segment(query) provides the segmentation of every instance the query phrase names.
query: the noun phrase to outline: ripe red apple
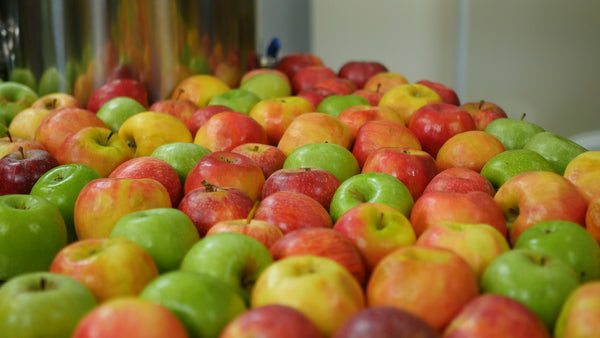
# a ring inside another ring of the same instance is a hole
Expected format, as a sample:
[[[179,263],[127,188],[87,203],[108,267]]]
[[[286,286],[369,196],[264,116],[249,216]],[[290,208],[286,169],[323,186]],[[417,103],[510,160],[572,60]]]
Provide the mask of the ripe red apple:
[[[471,102],[465,103],[460,106],[463,110],[467,111],[472,116],[476,126],[476,130],[484,130],[490,122],[496,119],[501,118],[507,118],[507,115],[503,109],[498,105],[492,102],[482,100],[478,102]]]
[[[281,71],[287,75],[289,79],[293,79],[296,72],[301,69],[310,66],[323,66],[324,64],[320,57],[314,54],[310,53],[291,53],[281,57],[275,66],[275,69]]]
[[[16,151],[8,154],[0,159],[0,195],[15,194],[29,194],[36,181],[45,173],[49,170],[59,165],[58,160],[51,154],[45,150],[35,149],[26,149],[20,148]]]
[[[322,65],[317,65],[313,66],[308,66],[301,69],[297,71],[292,79],[292,88],[294,93],[298,93],[303,90],[308,89],[314,86],[314,84],[321,80],[337,77],[336,73],[330,68],[326,66]]]
[[[466,193],[473,191],[481,191],[488,194],[493,197],[495,193],[495,189],[490,181],[489,181],[479,173],[471,169],[465,168],[450,168],[441,171],[435,176],[430,181],[423,192],[423,195],[429,192],[443,192]]]
[[[259,143],[268,144],[267,134],[262,125],[252,118],[245,114],[237,112],[225,111],[216,114],[209,118],[197,131],[194,137],[194,143],[204,146],[212,151],[229,151],[239,145],[247,143]]]
[[[312,87],[301,91],[296,94],[297,97],[300,97],[305,99],[309,102],[315,107],[317,107],[323,99],[331,95],[334,95],[334,93],[331,89],[325,88],[316,88]]]
[[[134,65],[130,63],[120,63],[113,68],[109,71],[106,77],[105,83],[109,83],[121,79],[130,79],[140,81],[140,75]]]
[[[434,90],[442,99],[444,103],[450,104],[458,106],[460,105],[460,101],[456,92],[451,88],[441,83],[423,79],[424,80],[417,81],[416,83],[422,84]]]
[[[230,107],[219,105],[210,105],[203,107],[199,108],[186,120],[185,124],[187,128],[188,128],[192,135],[195,135],[197,131],[209,118],[218,113],[228,111],[232,111]]]
[[[374,106],[378,105],[384,93],[380,92],[371,90],[362,88],[363,89],[358,89],[351,94],[353,94],[358,95],[364,97],[368,101],[370,105]]]
[[[334,94],[332,95],[349,95],[356,91],[357,89],[356,85],[350,80],[338,77],[323,79],[314,83],[313,88],[318,89],[323,89],[328,90]]]
[[[352,60],[354,61],[349,61],[342,65],[338,72],[338,76],[349,80],[353,82],[358,89],[363,88],[365,83],[373,76],[378,73],[383,72],[387,72],[388,68],[380,62],[378,61]]]
[[[359,105],[347,108],[341,111],[337,117],[341,121],[349,128],[353,136],[355,137],[360,127],[366,122],[376,120],[382,120],[395,122],[405,126],[404,121],[391,107],[382,107],[375,105]]]
[[[106,102],[113,98],[121,96],[125,96],[133,98],[145,107],[148,107],[148,95],[145,86],[139,81],[131,79],[117,79],[117,80],[104,84],[93,92],[87,104],[87,109],[94,113]]]
[[[259,220],[253,218],[255,212],[254,208],[258,207],[258,203],[255,203],[253,209],[250,213],[247,218],[243,219],[222,220],[212,225],[205,234],[208,236],[219,233],[227,232],[231,233],[231,232],[243,234],[251,237],[259,241],[268,249],[278,240],[284,235],[279,228],[273,224],[265,221]]]
[[[164,99],[154,102],[147,110],[152,111],[164,113],[172,115],[176,117],[185,123],[198,109],[198,107],[195,103],[190,100],[184,99],[180,100],[174,99]]]
[[[230,151],[244,155],[254,161],[261,169],[266,180],[273,173],[282,168],[286,158],[286,155],[278,148],[272,145],[261,143],[250,142],[248,143],[240,144]]]

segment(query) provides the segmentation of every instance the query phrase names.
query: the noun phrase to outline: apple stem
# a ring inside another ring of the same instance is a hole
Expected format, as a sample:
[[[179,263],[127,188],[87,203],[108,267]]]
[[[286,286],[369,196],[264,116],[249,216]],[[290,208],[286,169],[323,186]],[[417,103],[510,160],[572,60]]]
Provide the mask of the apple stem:
[[[245,221],[245,224],[249,224],[253,218],[260,204],[260,200],[256,200]]]
[[[8,138],[10,143],[13,143],[14,142],[12,138],[12,136],[8,129],[6,130],[6,134]]]
[[[377,83],[376,92],[377,93],[379,93],[380,89],[382,85],[381,83]]]
[[[40,289],[43,290],[46,288],[46,278],[42,277],[40,281]]]
[[[479,109],[481,109],[485,102],[485,100],[480,100],[480,102],[478,108]]]
[[[526,113],[523,113],[520,119],[520,120],[524,120],[526,115]]]
[[[56,106],[57,99],[55,98],[54,98],[51,103],[48,107],[48,109],[54,109]]]
[[[108,144],[110,140],[114,133],[115,132],[111,130],[111,131],[107,137],[106,142],[106,144]]]
[[[24,150],[22,146],[19,146],[18,150],[20,154],[23,159],[25,158]]]
[[[186,91],[182,88],[180,88],[177,94],[176,99],[177,100],[179,100],[180,95]]]

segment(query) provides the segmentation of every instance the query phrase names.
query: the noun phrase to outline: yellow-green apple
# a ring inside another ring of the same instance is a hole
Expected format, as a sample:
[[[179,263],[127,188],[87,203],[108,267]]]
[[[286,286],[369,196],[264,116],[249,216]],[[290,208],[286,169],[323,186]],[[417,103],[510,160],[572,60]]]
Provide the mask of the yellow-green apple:
[[[356,247],[363,257],[368,275],[372,271],[381,259],[391,252],[401,247],[414,244],[416,240],[414,231],[407,217],[399,210],[387,204],[366,202],[359,204],[342,214],[333,225],[333,229],[348,238]]]
[[[164,99],[153,102],[148,109],[148,111],[152,111],[164,113],[172,115],[176,117],[185,123],[198,109],[198,107],[195,103],[188,99]]]
[[[478,102],[469,102],[461,104],[461,108],[469,113],[474,119],[477,130],[485,130],[488,124],[495,119],[504,118],[508,117],[506,113],[499,105],[488,101],[482,100]]]
[[[506,237],[495,228],[488,224],[473,224],[449,222],[441,222],[431,226],[420,235],[415,243],[418,245],[429,246],[446,248],[455,252],[467,262],[479,280],[485,268],[490,262],[501,254],[511,249]]]
[[[54,257],[49,268],[50,272],[65,275],[78,280],[90,290],[98,303],[114,298],[128,296],[137,296],[145,286],[159,274],[156,266],[150,255],[138,244],[126,238],[118,237],[108,238],[95,238],[81,239],[62,248]]]
[[[149,178],[157,180],[165,187],[169,194],[172,207],[176,208],[183,195],[183,187],[176,171],[168,162],[158,158],[150,156],[142,156],[125,161],[115,168],[108,176],[110,178]]]
[[[277,69],[273,68],[264,68],[260,67],[262,68],[257,68],[251,69],[245,72],[242,76],[240,80],[240,86],[244,85],[244,83],[252,78],[257,75],[260,75],[265,73],[280,76],[284,80],[285,80],[291,90],[292,84],[291,86],[291,81],[285,73]],[[266,81],[267,79],[271,79],[270,75],[269,77],[264,77],[264,80],[260,81]],[[258,82],[257,82],[257,85],[263,82]],[[286,96],[288,95],[283,95]]]
[[[568,164],[577,156],[587,151],[586,148],[571,140],[555,133],[545,131],[536,134],[531,137],[528,142],[524,145],[524,149],[535,151],[541,155],[550,163],[556,173],[563,175]]]
[[[514,244],[522,232],[534,225],[543,221],[552,220],[562,220],[574,222],[584,227],[587,206],[583,197],[576,187],[567,179],[556,173],[544,171],[530,171],[512,177],[497,190],[494,199],[504,214],[508,230],[509,242]]]
[[[118,132],[122,124],[130,117],[136,114],[149,110],[136,100],[130,97],[124,96],[120,96],[111,99],[103,104],[95,114],[114,132]]]
[[[124,140],[131,149],[134,157],[149,156],[158,146],[169,143],[176,142],[193,142],[193,138],[190,132],[183,122],[177,118],[171,115],[157,112],[147,111],[139,113],[133,115],[123,122],[118,132],[119,136]]]
[[[176,270],[159,275],[147,285],[138,297],[163,305],[178,317],[185,327],[189,337],[218,337],[223,328],[235,318],[247,311],[247,307],[241,296],[225,283],[209,275],[192,271]]]
[[[120,218],[131,212],[163,207],[172,208],[169,194],[165,187],[155,179],[134,179],[102,178],[91,181],[83,187],[77,198],[74,209],[74,224],[78,239],[100,238],[109,236],[114,226]]]
[[[564,302],[562,306],[557,319],[553,328],[554,337],[560,338],[579,337],[592,337],[600,334],[600,326],[597,319],[600,315],[600,307],[597,305],[600,300],[600,281],[591,281],[591,282],[579,285],[576,289],[572,291]]]
[[[378,172],[390,175],[401,181],[407,187],[415,201],[419,198],[427,185],[434,176],[439,172],[434,157],[427,152],[419,149],[399,147],[382,147],[371,152],[365,160],[360,173],[373,173]]]
[[[13,81],[6,81],[1,83],[0,84],[0,118],[3,119],[8,126],[16,114],[32,105],[39,97],[35,90],[32,89],[26,85]]]
[[[239,233],[253,238],[259,241],[268,249],[274,243],[283,236],[283,232],[275,225],[269,222],[255,219],[254,218],[255,211],[258,206],[258,202],[256,202],[253,208],[246,218],[219,221],[209,228],[206,234],[208,236],[219,233]]]
[[[435,158],[439,150],[444,143],[453,136],[468,131],[475,130],[474,120],[469,113],[454,105],[443,103],[431,103],[423,106],[416,110],[412,116],[408,125],[409,129],[415,134],[421,143],[423,150],[427,151]]]
[[[356,60],[352,60],[344,63],[340,68],[337,75],[342,78],[348,79],[354,83],[357,88],[363,88],[366,82],[372,77],[376,74],[389,71],[387,67],[382,63],[378,61]]]
[[[43,197],[23,194],[0,195],[0,236],[0,285],[15,276],[34,271],[47,270],[55,254],[67,244],[67,230],[63,219],[57,207]]]
[[[365,89],[384,94],[390,89],[399,85],[407,84],[409,83],[405,76],[399,73],[390,71],[382,71],[384,72],[379,72],[371,76],[363,85],[363,89]]]
[[[324,257],[334,260],[348,270],[354,277],[359,284],[364,287],[368,278],[366,266],[363,257],[354,242],[344,235],[330,228],[317,227],[299,229],[287,233],[270,247],[269,250],[274,260],[279,260],[290,256],[309,255]]]
[[[243,298],[245,302],[249,303],[251,293],[257,278],[267,266],[274,262],[269,250],[258,240],[240,233],[218,233],[203,238],[194,244],[184,256],[179,269],[210,275],[234,290]]]
[[[46,109],[40,108],[31,108],[31,107],[23,110],[16,114],[8,127],[8,132],[14,137],[24,138],[34,140],[36,131],[41,122],[51,111]]]
[[[259,68],[248,71],[241,78],[239,88],[252,92],[262,100],[271,98],[284,97],[292,95],[292,86],[290,81],[285,74],[275,69]]]
[[[291,79],[292,87],[292,92],[296,94],[303,90],[313,87],[315,83],[321,80],[331,78],[337,77],[337,74],[330,67],[323,65],[311,65],[298,70]]]
[[[443,102],[441,98],[435,91],[424,85],[412,83],[406,83],[397,85],[387,90],[380,100],[378,105],[391,107],[393,109],[404,119],[406,126],[410,122],[415,111],[425,105],[432,103],[441,103]]]
[[[480,174],[492,183],[496,190],[512,177],[525,172],[534,171],[543,171],[554,172],[554,170],[548,161],[539,154],[534,151],[526,149],[510,149],[500,153],[489,159],[480,170]]]
[[[459,310],[478,295],[479,287],[477,279],[468,264],[457,254],[450,250],[442,248],[411,245],[394,250],[382,259],[372,272],[365,292],[368,306],[388,306],[400,308],[414,314],[425,321],[440,333]]]
[[[145,85],[140,81],[132,79],[117,79],[117,80],[106,83],[93,91],[87,103],[87,109],[95,114],[99,110],[101,106],[110,100],[116,97],[126,96],[134,99],[140,103],[143,107],[148,107],[148,94]]]
[[[410,217],[410,221],[418,237],[429,228],[442,222],[452,222],[472,224],[477,224],[481,223],[490,225],[500,232],[503,236],[507,236],[507,223],[500,205],[493,197],[486,193],[479,191],[473,191],[466,193],[444,192],[430,192],[421,196],[414,204]]]
[[[196,132],[193,142],[209,149],[214,152],[219,151],[229,151],[238,146],[247,143],[258,143],[267,144],[268,140],[266,130],[257,121],[245,114],[239,112],[229,111],[225,111],[216,114],[209,118]]]
[[[360,172],[360,168],[356,159],[348,149],[338,144],[324,142],[326,143],[310,143],[302,145],[291,152],[286,158],[283,168],[300,168],[305,167],[326,169],[332,173],[342,182]]]
[[[199,107],[207,106],[210,100],[218,95],[222,94],[231,89],[231,87],[217,76],[206,74],[196,74],[186,78],[177,84],[170,97],[172,99],[178,99],[182,100],[187,99],[191,101]]]
[[[521,119],[499,118],[492,121],[485,127],[484,131],[493,135],[501,141],[507,150],[522,149],[532,136],[538,133],[545,131],[542,127],[534,123],[530,122],[524,120],[525,114],[523,114]]]
[[[66,107],[70,107],[83,108],[82,104],[72,95],[64,92],[53,92],[40,97],[31,104],[30,108],[37,109],[45,109],[50,111]]]
[[[598,243],[600,243],[600,193],[591,198],[588,204],[585,217],[585,227],[588,232],[595,238]]]
[[[245,89],[239,88],[233,88],[225,92],[212,98],[208,103],[209,107],[211,105],[228,106],[231,110],[247,115],[254,105],[259,102],[261,98],[251,91]]]
[[[568,264],[559,259],[540,251],[529,249],[512,249],[497,257],[486,267],[480,281],[481,292],[502,295],[513,299],[522,303],[539,317],[551,332],[563,304],[569,294],[575,290],[579,284],[579,276]]]
[[[410,215],[414,202],[410,192],[404,183],[389,174],[373,172],[375,173],[361,173],[353,176],[341,183],[332,198],[330,205],[329,212],[335,223],[346,212],[352,208],[362,203],[379,203],[391,206],[403,213],[406,216]]]
[[[333,116],[319,112],[309,112],[299,116],[292,121],[279,140],[277,147],[287,156],[300,146],[311,143],[325,143],[336,144],[348,149],[350,149],[354,140],[353,136],[347,126],[337,118]]]
[[[186,120],[185,125],[194,137],[197,131],[209,118],[218,113],[226,111],[232,111],[229,107],[218,105],[212,105],[199,108]]]
[[[348,270],[334,260],[328,258],[310,255],[299,255],[285,258],[276,261],[269,265],[258,278],[251,296],[251,307],[254,308],[271,304],[287,305],[298,310],[317,326],[321,334],[325,337],[331,336],[346,320],[365,307],[365,298],[363,290],[360,285]]]
[[[573,183],[578,189],[586,201],[587,204],[596,195],[600,194],[600,151],[586,151],[572,159],[566,167],[563,176]]]
[[[237,188],[244,192],[253,200],[259,200],[261,196],[263,187],[265,180],[262,170],[256,163],[249,158],[241,154],[229,151],[216,151],[203,156],[192,168],[188,174],[184,187],[184,195],[195,189],[203,186],[203,181],[206,181],[215,186]]]
[[[443,333],[443,337],[447,338],[470,337],[478,337],[501,338],[507,337],[520,338],[551,338],[550,332],[538,316],[520,302],[506,296],[490,293],[486,293],[478,296],[465,305],[456,315],[452,321],[448,324]]]
[[[354,138],[357,135],[358,129],[364,124],[369,121],[378,120],[382,120],[394,122],[404,126],[404,121],[391,107],[380,106],[368,104],[369,105],[360,105],[352,106],[341,111],[337,118],[341,121],[348,127]]]
[[[333,224],[332,220],[327,210],[316,200],[302,193],[291,191],[279,191],[273,193],[262,199],[253,218],[274,224],[281,230],[284,235],[293,231],[304,228],[311,228],[316,227],[331,228]]]
[[[466,168],[450,168],[441,171],[431,179],[423,192],[423,194],[430,192],[446,192],[465,193],[473,191],[481,191],[487,193],[491,196],[494,196],[496,191],[490,181],[489,181],[479,173],[473,170]]]
[[[97,305],[93,295],[83,284],[76,280],[67,276],[41,271],[36,271],[15,276],[0,288],[0,330],[4,336],[11,337],[70,337],[79,321],[91,310]],[[51,311],[43,309],[52,309]]]
[[[0,195],[17,194],[29,194],[33,186],[41,176],[51,169],[59,165],[58,160],[51,154],[45,150],[35,149],[30,149],[24,150],[20,148],[16,151],[8,154],[0,159]]]
[[[263,126],[267,134],[269,144],[273,145],[277,145],[281,137],[289,125],[294,119],[302,114],[315,111],[315,106],[310,102],[304,98],[299,96],[288,96],[278,98],[264,99],[256,104],[249,113],[250,116]]]
[[[439,338],[441,334],[421,318],[408,311],[399,308],[388,306],[373,306],[361,310],[346,321],[335,333],[332,337],[337,338],[383,337],[402,337]]]
[[[351,92],[344,94],[337,94],[329,95],[320,101],[319,105],[316,107],[316,111],[330,115],[337,118],[342,111],[348,108],[355,106],[364,106],[369,104],[368,100],[363,97],[359,95],[352,94]]]
[[[213,185],[207,181],[203,181],[202,186],[185,193],[178,206],[178,209],[186,214],[192,221],[201,237],[204,237],[210,228],[220,221],[240,219],[246,218],[252,209],[254,202],[246,193],[237,188],[233,188],[221,187]]]
[[[364,123],[358,130],[352,148],[352,152],[362,169],[368,156],[382,148],[409,148],[419,150],[422,148],[420,142],[413,132],[401,123],[384,120],[375,120]]]
[[[469,130],[455,135],[446,140],[439,149],[436,158],[436,162],[439,169],[442,170],[454,167],[459,167],[471,169],[479,173],[484,165],[493,157],[505,151],[503,144],[497,138],[490,134],[480,130]]]
[[[293,307],[279,304],[269,304],[262,306],[254,307],[245,312],[228,323],[220,334],[218,338],[240,338],[249,335],[259,336],[265,338],[275,338],[279,337],[296,338],[323,338],[315,324],[308,319],[303,313]]]
[[[101,336],[106,337],[114,337],[125,336],[132,337],[141,336],[149,338],[169,337],[174,338],[187,338],[189,336],[182,323],[169,309],[162,305],[152,301],[129,296],[112,299],[100,304],[84,315],[77,324],[70,337],[75,338],[89,338]]]
[[[39,142],[35,140],[19,137],[13,137],[10,132],[7,132],[7,136],[0,138],[0,158],[19,150],[20,147],[24,150],[33,149],[46,150],[46,148]]]
[[[93,168],[102,177],[108,177],[113,170],[123,163],[133,158],[131,150],[122,138],[117,134],[105,127],[83,127],[65,139],[56,151],[56,157],[60,164],[82,164]]]
[[[151,154],[150,156],[158,158],[163,160],[170,164],[176,171],[183,186],[190,170],[203,156],[211,152],[209,149],[203,146],[192,143],[184,142],[171,142],[157,147]]]
[[[331,201],[335,192],[341,184],[338,178],[330,172],[326,170],[318,168],[306,168],[293,168],[279,169],[266,179],[262,192],[262,200],[273,193],[280,191],[292,191],[304,194],[316,200],[328,211],[330,206]]]
[[[36,77],[33,73],[31,69],[24,67],[16,67],[10,70],[10,74],[8,74],[8,78],[4,78],[1,80],[5,81],[16,82],[25,85],[31,89],[35,92],[38,86]]]
[[[433,90],[441,97],[443,102],[449,104],[460,106],[460,100],[456,92],[451,88],[441,83],[428,80],[424,79],[416,82],[417,84],[421,84],[427,86]]]
[[[299,53],[293,53],[287,54],[283,56],[279,59],[275,65],[275,69],[280,71],[286,74],[289,79],[292,79],[297,71],[305,67],[312,66],[323,66],[324,64],[320,57],[312,53]]]
[[[273,145],[263,143],[249,142],[238,145],[231,150],[231,152],[242,154],[254,161],[261,169],[266,180],[276,171],[282,168],[286,158],[285,152]]]
[[[56,154],[58,149],[66,138],[85,127],[102,127],[107,128],[106,124],[97,116],[91,111],[80,108],[62,108],[53,111],[46,116],[39,125],[36,131],[35,140],[41,143],[51,154]]]

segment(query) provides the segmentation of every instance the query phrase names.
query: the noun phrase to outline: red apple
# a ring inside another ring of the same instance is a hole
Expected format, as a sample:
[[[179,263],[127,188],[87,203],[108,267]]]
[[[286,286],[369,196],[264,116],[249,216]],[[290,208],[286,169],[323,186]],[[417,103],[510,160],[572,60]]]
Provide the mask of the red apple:
[[[388,71],[387,67],[380,62],[376,61],[354,60],[353,61],[349,61],[342,65],[338,72],[338,76],[349,80],[353,82],[358,89],[363,88],[365,83],[373,76],[378,73],[384,72]]]
[[[356,85],[350,80],[338,77],[323,79],[314,83],[313,88],[319,90],[328,90],[334,94],[332,95],[349,95],[356,91],[357,89]]]
[[[275,65],[275,69],[279,70],[287,75],[289,79],[293,79],[294,76],[297,71],[308,66],[324,66],[323,62],[320,57],[311,53],[292,53],[282,56]]]
[[[485,130],[486,126],[492,121],[499,118],[507,118],[507,115],[503,109],[498,105],[494,103],[482,100],[478,102],[470,102],[462,104],[461,108],[469,113],[473,118],[477,130]]]
[[[214,234],[227,232],[231,233],[231,232],[243,234],[251,237],[259,241],[268,249],[278,240],[284,235],[279,228],[273,224],[268,222],[251,218],[255,215],[252,210],[246,219],[221,220],[210,227],[206,233],[206,237]],[[254,207],[258,207],[258,203],[255,203]]]
[[[194,137],[194,143],[204,146],[212,151],[229,151],[238,146],[247,143],[259,143],[268,144],[267,134],[262,125],[252,118],[245,114],[231,111],[224,111],[216,114],[209,118],[197,131]]]
[[[292,79],[292,88],[294,93],[298,93],[303,90],[313,87],[315,83],[321,80],[337,77],[336,73],[330,68],[326,66],[322,65],[308,66],[301,69],[297,71]]]
[[[351,94],[353,94],[361,96],[365,98],[366,98],[370,105],[374,106],[378,105],[384,93],[380,92],[371,90],[362,88],[364,89],[358,89]]]
[[[20,137],[13,137],[10,133],[6,133],[9,134],[5,137],[0,138],[0,159],[8,154],[17,151],[20,147],[24,150],[32,149],[47,150],[41,143],[37,141],[32,139],[28,139]]]
[[[479,173],[471,169],[465,168],[450,168],[441,171],[435,176],[430,181],[423,192],[423,195],[430,192],[442,192],[465,193],[473,191],[481,191],[488,194],[493,197],[495,193],[495,189],[490,181],[489,181]]]
[[[231,150],[231,152],[242,154],[254,161],[261,169],[266,180],[273,173],[282,168],[286,158],[286,155],[278,147],[269,144],[249,142],[249,143],[240,144]]]
[[[394,122],[404,125],[404,120],[392,109],[388,107],[382,107],[374,105],[360,105],[347,108],[341,111],[337,117],[341,121],[349,128],[353,136],[355,137],[360,127],[366,122],[376,120],[382,120]]]
[[[145,86],[139,81],[131,79],[117,79],[117,80],[104,84],[93,92],[87,104],[87,109],[93,113],[97,112],[100,107],[111,99],[116,97],[123,96],[131,97],[140,103],[143,107],[148,107],[148,95]]]
[[[309,88],[301,91],[296,94],[297,97],[300,97],[305,99],[309,102],[316,108],[324,98],[331,95],[334,95],[334,93],[331,89],[323,88],[316,88],[312,87],[314,88]]]
[[[109,83],[121,79],[130,79],[140,81],[140,76],[137,70],[133,64],[127,63],[121,63],[112,68],[108,73],[106,77],[105,83]]]
[[[450,104],[458,106],[460,105],[460,101],[456,92],[451,88],[441,83],[423,79],[424,80],[417,81],[416,83],[424,85],[434,90],[442,99],[444,103]]]
[[[209,118],[218,113],[232,110],[229,107],[220,105],[210,105],[198,109],[186,120],[185,125],[194,136],[197,131]]]
[[[190,100],[163,99],[155,102],[148,108],[149,111],[153,111],[158,112],[169,114],[174,116],[181,120],[182,122],[186,123],[189,118],[198,110],[198,106]]]
[[[0,159],[0,195],[15,194],[29,194],[33,186],[39,178],[49,170],[59,165],[58,160],[51,154],[45,150],[35,149],[26,149],[20,148],[16,151],[8,154]]]

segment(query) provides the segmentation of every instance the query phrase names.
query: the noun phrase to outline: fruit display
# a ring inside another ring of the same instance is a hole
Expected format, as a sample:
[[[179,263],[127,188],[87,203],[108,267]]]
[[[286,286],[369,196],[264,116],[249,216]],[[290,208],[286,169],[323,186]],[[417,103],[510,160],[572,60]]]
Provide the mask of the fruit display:
[[[271,68],[254,68],[243,73],[235,86],[212,74],[192,74],[178,82],[169,94],[152,102],[143,84],[132,78],[113,78],[96,88],[85,103],[67,92],[35,92],[7,79],[0,83],[0,295],[0,336],[97,337],[243,337],[249,334],[264,337],[561,337],[600,336],[600,154],[501,108],[503,102],[469,101],[435,79],[407,79],[402,73],[373,60],[352,60],[335,70],[316,54],[293,53],[282,56]]]

